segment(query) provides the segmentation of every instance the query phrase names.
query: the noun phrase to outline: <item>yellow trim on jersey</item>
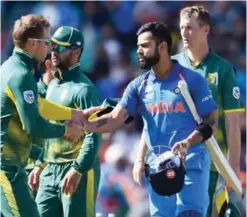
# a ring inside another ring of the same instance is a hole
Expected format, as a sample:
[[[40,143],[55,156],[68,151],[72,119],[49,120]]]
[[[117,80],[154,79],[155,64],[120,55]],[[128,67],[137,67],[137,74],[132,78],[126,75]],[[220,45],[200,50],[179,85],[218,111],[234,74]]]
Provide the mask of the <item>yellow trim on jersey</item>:
[[[18,113],[19,117],[20,117],[20,111],[19,113],[18,108],[16,104],[16,99],[13,93],[8,86],[5,88],[5,93],[12,101],[15,105],[16,107],[16,109]],[[23,131],[25,128],[23,122],[21,119],[21,117],[20,120],[22,125]]]
[[[55,104],[39,96],[38,97],[38,104],[40,115],[44,118],[50,120],[70,120],[72,117],[72,110],[71,108]]]
[[[8,86],[7,86],[5,90],[5,94],[12,100],[14,104],[16,104],[16,100],[14,95]]]
[[[229,198],[228,193],[225,187],[216,195],[216,199],[215,200],[217,212],[220,213],[221,210],[223,205],[226,201],[227,204],[229,202]]]
[[[15,199],[15,196],[13,192],[11,184],[6,176],[4,171],[1,171],[1,180],[0,184],[2,188],[2,190],[4,194],[11,211],[14,217],[20,217],[20,213],[18,208],[17,203]]]
[[[87,172],[87,184],[86,201],[86,216],[89,217],[94,217],[94,209],[95,211],[94,202],[95,202],[94,199],[94,170],[92,169]]]
[[[71,44],[67,42],[62,42],[57,40],[53,38],[51,38],[52,41],[59,45],[67,46],[71,46]]]
[[[228,114],[226,113],[239,112],[245,112],[245,109],[243,108],[239,108],[241,109],[234,109],[224,110],[224,113]]]

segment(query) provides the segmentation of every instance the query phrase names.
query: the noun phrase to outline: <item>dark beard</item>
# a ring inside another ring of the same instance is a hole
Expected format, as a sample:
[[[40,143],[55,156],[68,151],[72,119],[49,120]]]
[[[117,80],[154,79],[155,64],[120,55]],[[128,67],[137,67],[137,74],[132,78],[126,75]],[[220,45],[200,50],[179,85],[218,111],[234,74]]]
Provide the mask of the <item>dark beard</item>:
[[[150,69],[150,68],[158,63],[160,59],[160,56],[158,52],[158,51],[157,47],[154,54],[152,57],[144,57],[144,62],[142,63],[140,63],[140,67],[143,69]]]

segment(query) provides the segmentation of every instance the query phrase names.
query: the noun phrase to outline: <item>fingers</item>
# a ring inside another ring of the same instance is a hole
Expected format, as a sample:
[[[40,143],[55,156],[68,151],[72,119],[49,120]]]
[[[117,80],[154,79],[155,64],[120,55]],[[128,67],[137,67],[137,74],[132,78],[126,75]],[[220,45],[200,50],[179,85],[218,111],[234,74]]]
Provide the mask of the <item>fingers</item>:
[[[78,185],[78,183],[75,183],[71,180],[73,179],[70,179],[66,177],[65,176],[63,183],[61,187],[62,187],[62,193],[68,196],[72,195],[76,190]]]
[[[39,176],[33,172],[31,172],[28,178],[28,184],[31,190],[38,190],[39,184]]]
[[[142,166],[140,163],[136,163],[134,166],[133,171],[133,178],[136,183],[140,186],[142,186],[142,184],[141,180],[143,171]]]
[[[66,131],[66,135],[65,133],[64,138],[72,142],[78,142],[84,133],[82,130],[76,127],[67,126]]]
[[[28,178],[28,184],[31,190],[35,190],[32,188],[34,187],[33,184],[33,173],[31,172]]]
[[[67,185],[68,179],[65,177],[63,180],[62,187],[61,185],[62,191],[62,193],[67,195],[68,191],[68,186]]]

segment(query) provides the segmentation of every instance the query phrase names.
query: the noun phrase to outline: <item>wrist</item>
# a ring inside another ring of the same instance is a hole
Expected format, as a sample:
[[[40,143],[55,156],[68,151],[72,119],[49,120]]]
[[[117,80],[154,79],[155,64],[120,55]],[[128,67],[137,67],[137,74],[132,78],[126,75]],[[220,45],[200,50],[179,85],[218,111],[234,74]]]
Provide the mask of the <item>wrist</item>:
[[[78,174],[78,175],[82,176],[82,174],[79,170],[72,166],[71,169],[72,170]]]
[[[134,163],[144,163],[144,159],[140,158],[139,158],[135,160]]]
[[[184,146],[182,147],[189,149],[191,147],[192,143],[193,142],[189,139],[191,138],[188,138],[184,140],[183,143]]]

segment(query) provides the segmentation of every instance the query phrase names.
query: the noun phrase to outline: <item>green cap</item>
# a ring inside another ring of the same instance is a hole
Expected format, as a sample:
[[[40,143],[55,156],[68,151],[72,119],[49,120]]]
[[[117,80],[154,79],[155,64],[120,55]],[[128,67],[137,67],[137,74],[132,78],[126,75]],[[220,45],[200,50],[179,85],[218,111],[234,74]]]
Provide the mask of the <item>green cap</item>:
[[[67,46],[74,46],[79,47],[83,49],[84,45],[84,38],[83,34],[79,30],[72,27],[66,26],[62,26],[57,29],[51,39],[53,43],[60,45]]]

